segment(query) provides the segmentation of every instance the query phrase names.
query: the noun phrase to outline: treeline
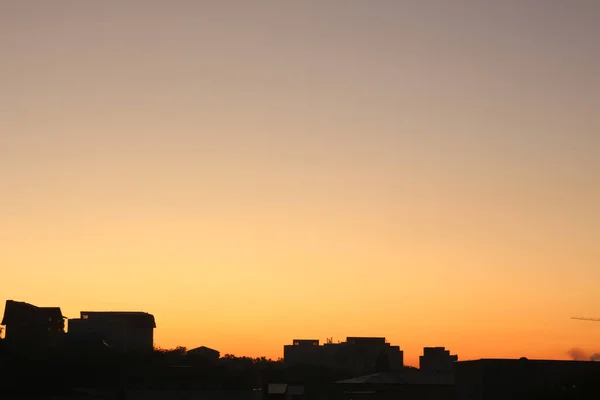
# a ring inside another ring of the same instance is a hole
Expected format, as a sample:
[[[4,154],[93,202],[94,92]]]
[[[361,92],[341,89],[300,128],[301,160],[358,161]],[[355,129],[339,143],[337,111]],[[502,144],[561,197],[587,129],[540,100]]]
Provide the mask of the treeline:
[[[79,347],[65,346],[58,348],[35,349],[30,347],[16,349],[5,346],[0,339],[0,383],[5,390],[15,390],[23,392],[63,393],[71,388],[140,389],[158,389],[254,390],[265,389],[267,384],[271,382],[300,383],[315,386],[328,384],[354,375],[350,371],[325,367],[309,366],[285,367],[282,360],[272,360],[264,357],[254,358],[229,355],[216,359],[210,359],[189,353],[182,347],[171,349],[158,349],[144,353],[119,353],[106,348],[87,349]]]

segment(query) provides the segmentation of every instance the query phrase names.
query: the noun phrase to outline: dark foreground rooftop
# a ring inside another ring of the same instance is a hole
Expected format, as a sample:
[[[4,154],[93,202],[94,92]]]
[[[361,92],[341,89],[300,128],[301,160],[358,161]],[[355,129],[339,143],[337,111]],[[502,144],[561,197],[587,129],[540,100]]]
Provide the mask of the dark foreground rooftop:
[[[423,371],[407,369],[408,370],[397,372],[377,373],[339,381],[335,383],[345,385],[359,385],[363,384],[372,385],[454,385],[454,378],[452,374],[436,374],[424,372]]]

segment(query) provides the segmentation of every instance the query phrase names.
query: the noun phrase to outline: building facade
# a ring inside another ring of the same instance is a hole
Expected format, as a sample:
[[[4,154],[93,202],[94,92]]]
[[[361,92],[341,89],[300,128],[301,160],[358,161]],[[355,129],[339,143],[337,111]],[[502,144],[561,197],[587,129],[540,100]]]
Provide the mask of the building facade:
[[[156,326],[154,316],[144,312],[96,312],[82,311],[79,319],[70,319],[68,327],[69,336],[80,340],[103,341],[105,345],[119,351],[152,351],[154,347],[153,333]]]

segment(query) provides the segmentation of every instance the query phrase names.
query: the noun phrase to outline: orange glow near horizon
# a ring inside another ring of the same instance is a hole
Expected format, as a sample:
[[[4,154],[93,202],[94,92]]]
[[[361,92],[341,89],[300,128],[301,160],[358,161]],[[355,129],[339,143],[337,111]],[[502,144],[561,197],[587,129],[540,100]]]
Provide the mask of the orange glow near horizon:
[[[252,1],[212,2],[149,2],[141,9],[132,1],[77,2],[58,0],[51,2],[8,1],[0,9],[0,263],[2,270],[0,300],[14,299],[42,306],[60,306],[67,317],[77,317],[81,310],[126,310],[151,312],[157,319],[156,346],[206,346],[237,355],[280,357],[293,338],[344,339],[348,336],[382,336],[405,351],[405,362],[415,366],[424,346],[444,346],[461,359],[492,357],[566,358],[573,346],[591,353],[600,351],[600,324],[568,319],[574,315],[600,316],[600,207],[600,88],[597,74],[600,70],[598,4],[535,5],[509,0],[484,7],[470,2],[349,2],[334,0],[322,3]]]

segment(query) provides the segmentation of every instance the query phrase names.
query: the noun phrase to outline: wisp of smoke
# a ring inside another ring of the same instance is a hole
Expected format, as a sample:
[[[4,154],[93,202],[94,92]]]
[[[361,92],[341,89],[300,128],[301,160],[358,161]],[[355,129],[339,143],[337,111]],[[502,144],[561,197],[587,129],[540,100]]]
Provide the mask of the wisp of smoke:
[[[591,355],[590,355],[585,351],[579,348],[571,348],[567,353],[571,358],[572,360],[581,361],[600,361],[600,353],[595,353]]]
[[[588,355],[587,354],[584,350],[577,348],[572,348],[567,352],[571,359],[573,360],[580,361],[584,361],[589,359]]]

